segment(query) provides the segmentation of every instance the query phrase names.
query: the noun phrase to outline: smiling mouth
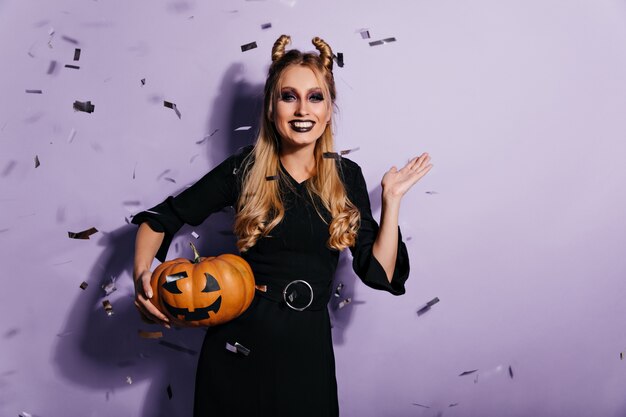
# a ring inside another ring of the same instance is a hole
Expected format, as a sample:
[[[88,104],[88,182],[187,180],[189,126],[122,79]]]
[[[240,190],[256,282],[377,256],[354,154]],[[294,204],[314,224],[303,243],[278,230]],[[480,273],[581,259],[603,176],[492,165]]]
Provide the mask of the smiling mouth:
[[[312,130],[312,129],[315,124],[313,121],[305,121],[296,120],[288,122],[291,128],[291,129],[297,132],[302,133],[308,132]]]

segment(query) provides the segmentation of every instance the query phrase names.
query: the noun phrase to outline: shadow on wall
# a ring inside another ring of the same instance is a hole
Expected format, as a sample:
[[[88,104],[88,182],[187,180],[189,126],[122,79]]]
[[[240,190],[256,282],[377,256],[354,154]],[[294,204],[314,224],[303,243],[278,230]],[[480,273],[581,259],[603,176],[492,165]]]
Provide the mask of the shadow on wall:
[[[204,329],[166,329],[160,326],[142,323],[134,305],[134,294],[129,290],[123,295],[119,289],[106,298],[102,287],[110,282],[111,277],[132,276],[136,225],[126,225],[104,235],[98,243],[104,249],[89,273],[88,287],[72,307],[60,335],[54,354],[55,363],[61,375],[76,384],[102,391],[108,401],[114,401],[116,390],[126,389],[129,382],[151,381],[141,414],[146,417],[187,416],[192,415],[194,377],[198,353],[205,333]],[[228,69],[223,78],[219,94],[212,107],[213,113],[208,122],[210,129],[219,129],[219,133],[208,139],[209,143],[199,144],[207,147],[209,160],[215,165],[244,146],[252,142],[252,134],[258,115],[263,88],[237,80],[243,65],[235,64]],[[232,231],[232,209],[213,214],[200,228],[195,228],[200,237],[195,243],[202,254],[236,253],[235,240]],[[162,339],[146,339],[138,337],[138,330],[163,332]],[[179,254],[177,239],[170,249],[168,259],[178,255],[188,257],[186,242]],[[110,299],[115,314],[108,317],[101,303],[105,298]],[[250,131],[233,131],[243,125],[254,126]],[[184,227],[178,235],[189,235],[189,227]],[[171,399],[168,391],[168,385],[171,390]],[[117,282],[120,288],[125,286]]]
[[[61,330],[53,358],[61,376],[79,385],[102,391],[108,401],[114,401],[116,390],[125,390],[129,383],[150,380],[149,388],[142,411],[144,417],[171,417],[192,415],[194,385],[197,357],[205,333],[204,329],[166,329],[160,326],[142,323],[134,305],[134,295],[130,287],[126,293],[119,289],[107,297],[102,289],[113,277],[132,276],[136,225],[126,225],[104,235],[97,244],[104,249],[89,273],[88,287],[71,308],[65,328]],[[207,147],[208,157],[213,166],[253,141],[262,107],[262,86],[254,86],[240,80],[243,66],[235,63],[225,72],[219,94],[212,106],[213,113],[208,121],[208,130],[217,132],[199,145]],[[193,228],[201,237],[195,242],[201,254],[210,255],[229,252],[236,253],[235,238],[232,233],[233,210],[225,210],[214,214],[199,228]],[[331,301],[331,313],[334,326],[333,333],[336,345],[344,343],[344,331],[350,322],[355,302],[341,309],[337,306],[340,301],[352,296],[356,279],[351,267],[351,257],[345,253],[341,256],[336,275],[336,282],[345,284],[340,296]],[[171,246],[168,259],[177,256],[190,257],[184,236],[190,236],[191,229],[185,225]],[[162,339],[147,339],[139,337],[138,330],[163,332]],[[115,313],[108,317],[101,302],[106,298],[110,299]],[[250,130],[234,131],[241,126],[253,126]]]

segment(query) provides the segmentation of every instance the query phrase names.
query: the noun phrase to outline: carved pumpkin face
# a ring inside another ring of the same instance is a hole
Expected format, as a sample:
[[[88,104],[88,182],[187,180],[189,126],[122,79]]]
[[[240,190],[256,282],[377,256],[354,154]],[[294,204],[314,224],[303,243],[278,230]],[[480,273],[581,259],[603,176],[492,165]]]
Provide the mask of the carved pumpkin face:
[[[250,267],[244,259],[236,255],[224,254],[216,257],[201,258],[197,255],[195,261],[179,258],[165,262],[158,266],[152,274],[153,304],[168,317],[175,324],[187,327],[212,326],[232,320],[242,314],[249,306],[254,296],[255,288],[254,278]]]

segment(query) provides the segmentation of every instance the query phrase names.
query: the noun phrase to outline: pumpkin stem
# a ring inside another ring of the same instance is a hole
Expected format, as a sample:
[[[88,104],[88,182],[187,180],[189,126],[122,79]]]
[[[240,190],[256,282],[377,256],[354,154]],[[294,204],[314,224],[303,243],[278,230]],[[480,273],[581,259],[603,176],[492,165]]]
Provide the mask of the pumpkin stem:
[[[194,253],[194,258],[193,263],[199,263],[200,259],[200,256],[196,248],[192,242],[189,242],[192,249]]]

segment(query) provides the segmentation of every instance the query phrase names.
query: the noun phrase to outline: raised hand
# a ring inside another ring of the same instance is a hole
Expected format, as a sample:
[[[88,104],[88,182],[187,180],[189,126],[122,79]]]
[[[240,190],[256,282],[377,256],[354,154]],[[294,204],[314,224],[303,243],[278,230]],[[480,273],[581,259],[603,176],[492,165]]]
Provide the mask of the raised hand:
[[[383,198],[399,199],[420,179],[429,172],[433,165],[429,164],[430,156],[424,152],[421,156],[412,158],[404,167],[399,170],[394,166],[384,174],[381,183],[383,190]]]

